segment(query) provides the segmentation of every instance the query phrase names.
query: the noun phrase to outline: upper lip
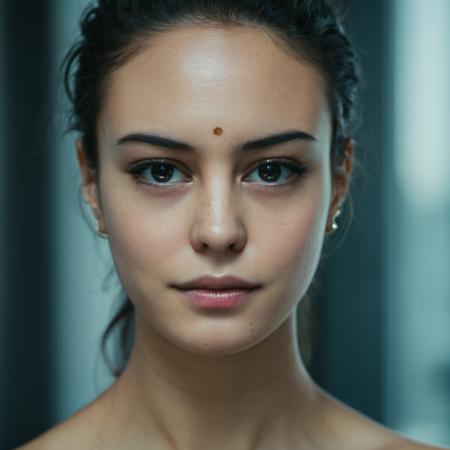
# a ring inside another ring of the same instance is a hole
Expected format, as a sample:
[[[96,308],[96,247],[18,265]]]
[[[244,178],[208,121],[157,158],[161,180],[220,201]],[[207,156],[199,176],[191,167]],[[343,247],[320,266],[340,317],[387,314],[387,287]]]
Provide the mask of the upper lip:
[[[224,276],[202,276],[194,279],[182,284],[180,284],[174,286],[180,289],[204,289],[217,290],[226,289],[241,288],[250,289],[260,287],[260,285],[255,284],[240,278],[229,275]]]

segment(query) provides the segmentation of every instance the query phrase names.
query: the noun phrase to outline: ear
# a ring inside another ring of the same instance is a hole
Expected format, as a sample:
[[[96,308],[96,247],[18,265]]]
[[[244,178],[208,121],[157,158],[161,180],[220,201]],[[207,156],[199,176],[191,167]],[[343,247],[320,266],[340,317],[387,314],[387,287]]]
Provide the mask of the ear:
[[[344,143],[343,161],[332,171],[333,175],[333,194],[330,206],[327,227],[331,227],[332,222],[337,210],[338,210],[345,201],[349,187],[353,165],[354,151],[354,143],[352,139],[347,139]]]
[[[85,154],[81,140],[76,140],[76,146],[77,158],[81,177],[82,179],[82,191],[85,202],[89,204],[94,215],[99,224],[99,231],[106,232],[104,225],[104,221],[99,192],[97,171],[89,167],[85,158]]]

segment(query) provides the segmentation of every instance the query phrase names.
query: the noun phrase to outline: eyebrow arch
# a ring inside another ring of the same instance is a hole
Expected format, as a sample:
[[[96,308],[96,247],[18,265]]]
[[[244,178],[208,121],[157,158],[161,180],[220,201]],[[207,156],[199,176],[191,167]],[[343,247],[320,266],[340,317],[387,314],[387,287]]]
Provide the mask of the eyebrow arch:
[[[318,141],[315,137],[305,132],[297,130],[290,130],[279,133],[262,138],[238,144],[235,150],[239,152],[244,152],[264,149],[285,143],[289,141]],[[142,143],[174,150],[183,151],[194,151],[195,147],[187,143],[178,141],[170,138],[158,135],[145,133],[131,133],[122,137],[117,141],[117,145],[129,143]]]

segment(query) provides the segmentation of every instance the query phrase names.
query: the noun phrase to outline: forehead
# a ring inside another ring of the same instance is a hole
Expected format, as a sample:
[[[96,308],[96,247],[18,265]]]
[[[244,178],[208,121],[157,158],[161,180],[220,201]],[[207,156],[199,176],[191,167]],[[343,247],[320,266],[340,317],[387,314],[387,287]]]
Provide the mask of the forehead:
[[[228,27],[185,26],[156,35],[144,43],[138,52],[124,64],[112,73],[108,83],[100,116],[101,123],[116,135],[124,132],[153,129],[176,130],[181,135],[190,135],[201,126],[215,127],[218,123],[224,130],[231,129],[244,136],[261,134],[262,127],[273,130],[303,127],[304,131],[320,133],[319,128],[329,123],[325,83],[318,70],[306,61],[296,58],[277,45],[266,31],[251,27]]]

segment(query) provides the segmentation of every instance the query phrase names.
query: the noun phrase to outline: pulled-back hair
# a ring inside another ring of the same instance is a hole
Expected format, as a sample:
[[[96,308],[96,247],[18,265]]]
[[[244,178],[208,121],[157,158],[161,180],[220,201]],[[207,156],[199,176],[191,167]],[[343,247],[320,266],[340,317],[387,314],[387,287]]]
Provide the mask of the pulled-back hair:
[[[328,100],[332,115],[332,144],[330,150],[330,160],[333,171],[343,163],[346,142],[352,138],[356,127],[358,89],[360,80],[358,65],[354,49],[340,22],[336,9],[331,3],[324,0],[100,0],[86,7],[80,21],[81,37],[68,52],[62,66],[66,91],[72,107],[67,131],[79,131],[88,166],[97,172],[99,162],[96,131],[96,126],[109,80],[113,72],[124,64],[156,35],[184,25],[204,25],[226,27],[251,26],[266,30],[274,41],[295,57],[310,62],[320,73],[326,82]],[[134,306],[127,296],[102,335],[102,351],[112,373],[116,376],[120,375],[130,354],[134,333]],[[119,349],[121,362],[116,369],[109,362],[106,350],[107,337],[121,324]],[[300,347],[303,358],[307,364],[311,353],[306,341],[307,325],[306,308],[310,298],[306,295],[301,304],[300,325]]]

